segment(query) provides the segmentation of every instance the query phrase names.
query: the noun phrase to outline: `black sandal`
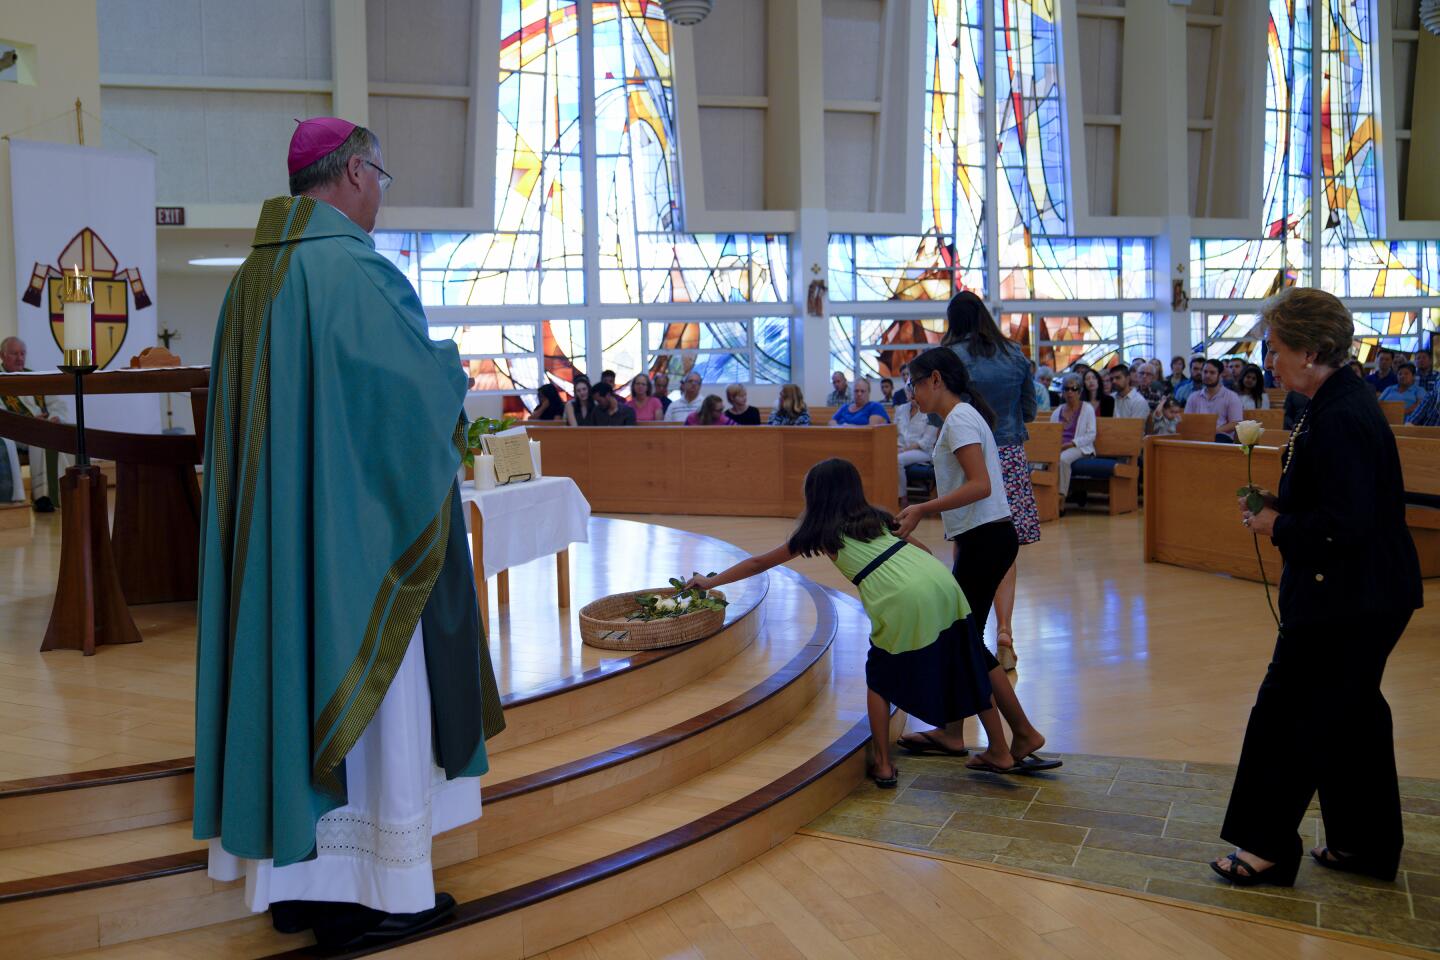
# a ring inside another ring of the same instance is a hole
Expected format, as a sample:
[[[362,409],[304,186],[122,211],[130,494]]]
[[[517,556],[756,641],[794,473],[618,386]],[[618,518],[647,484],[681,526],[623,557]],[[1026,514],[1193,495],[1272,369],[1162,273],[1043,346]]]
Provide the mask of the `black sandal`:
[[[1293,864],[1288,866],[1278,863],[1260,871],[1244,860],[1236,853],[1231,853],[1221,860],[1211,861],[1209,865],[1214,872],[1237,886],[1247,887],[1267,883],[1279,886],[1293,886],[1298,870],[1298,860]],[[1220,863],[1229,861],[1230,869],[1221,868]]]
[[[946,747],[937,740],[930,731],[921,731],[915,735],[925,743],[920,743],[914,740],[908,740],[903,736],[897,739],[896,745],[905,750],[913,756],[938,755],[956,757],[967,757],[971,754],[967,748],[953,749]]]
[[[1357,854],[1346,854],[1324,845],[1317,850],[1311,850],[1310,855],[1319,866],[1333,870],[1375,877],[1382,880],[1393,881],[1398,870],[1385,871],[1377,869],[1372,861]]]
[[[892,765],[893,774],[889,777],[880,777],[873,766],[868,771],[868,776],[873,781],[877,788],[884,789],[895,789],[898,785],[898,766]]]

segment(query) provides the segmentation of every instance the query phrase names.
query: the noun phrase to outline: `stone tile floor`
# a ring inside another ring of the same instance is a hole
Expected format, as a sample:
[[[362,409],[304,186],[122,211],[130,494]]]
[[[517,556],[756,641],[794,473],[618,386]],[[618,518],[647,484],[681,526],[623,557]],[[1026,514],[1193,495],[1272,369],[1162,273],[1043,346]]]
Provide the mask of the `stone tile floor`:
[[[1440,951],[1440,781],[1400,778],[1406,842],[1400,875],[1393,884],[1327,870],[1306,857],[1294,888],[1240,888],[1216,878],[1205,862],[1234,850],[1218,837],[1235,770],[1233,765],[1067,754],[1062,769],[1028,776],[995,775],[965,769],[963,759],[899,755],[900,788],[881,791],[867,780],[846,799],[809,825],[808,829],[868,839],[1049,874]],[[1317,801],[1301,827],[1308,847],[1324,840]]]

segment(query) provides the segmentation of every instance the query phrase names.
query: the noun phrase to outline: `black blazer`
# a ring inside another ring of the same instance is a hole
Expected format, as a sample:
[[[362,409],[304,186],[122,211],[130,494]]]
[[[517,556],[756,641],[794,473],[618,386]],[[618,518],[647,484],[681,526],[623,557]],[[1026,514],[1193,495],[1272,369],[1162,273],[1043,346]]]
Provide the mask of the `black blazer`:
[[[1279,589],[1279,610],[1283,627],[1351,621],[1417,609],[1424,603],[1417,553],[1406,523],[1403,481],[1394,434],[1379,407],[1374,391],[1346,367],[1327,378],[1311,400],[1299,428],[1292,434],[1289,464],[1280,481],[1273,541],[1282,554],[1284,566]]]

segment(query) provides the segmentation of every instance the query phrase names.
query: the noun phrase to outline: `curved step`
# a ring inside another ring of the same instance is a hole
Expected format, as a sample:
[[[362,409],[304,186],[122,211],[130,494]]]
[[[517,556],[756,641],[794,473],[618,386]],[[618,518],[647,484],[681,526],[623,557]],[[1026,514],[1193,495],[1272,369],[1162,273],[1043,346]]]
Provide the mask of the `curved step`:
[[[685,690],[597,725],[589,745],[563,736],[554,747],[571,747],[573,759],[548,767],[535,765],[529,748],[498,755],[486,780],[486,805],[483,819],[437,838],[433,854],[437,868],[475,858],[601,816],[687,781],[765,739],[796,716],[826,682],[829,650],[836,626],[831,606],[821,589],[795,574],[781,570],[772,592],[785,614],[776,619],[788,630],[803,616],[795,601],[804,596],[814,611],[815,625],[805,638],[766,637],[704,682],[705,691]],[[27,938],[34,954],[67,948],[74,926],[55,927],[54,918],[63,915],[98,934],[100,942],[126,938],[158,921],[171,930],[220,918],[214,912],[172,910],[205,890],[205,849],[189,839],[187,831],[169,839],[181,852],[145,860],[0,885],[0,923],[35,921],[23,908],[40,903],[46,922],[32,926]],[[632,740],[623,739],[626,730],[652,719],[679,715],[687,718]],[[223,908],[233,916],[246,915],[236,888]],[[677,714],[675,709],[693,704],[700,709],[691,715]],[[727,689],[740,691],[725,700]],[[583,752],[598,743],[603,749]]]
[[[725,629],[704,643],[630,654],[608,653],[591,668],[502,696],[508,728],[488,744],[493,755],[572,730],[635,708],[705,677],[749,645],[758,633],[768,584],[763,578],[731,590]],[[75,838],[108,834],[189,820],[193,790],[193,756],[151,763],[53,776],[0,782],[0,851]],[[674,530],[685,555],[699,554],[712,561],[716,554],[744,556],[736,547],[710,537]],[[591,538],[602,545],[618,533],[633,538],[640,535],[629,528],[650,526],[631,521],[594,518]],[[653,570],[643,569],[632,572],[639,579],[665,579]],[[578,632],[567,629],[559,642],[578,642]],[[575,611],[592,597],[581,595],[577,586]],[[577,562],[585,558],[577,547]]]
[[[680,786],[609,815],[552,835],[437,870],[437,887],[452,892],[462,904],[454,919],[425,937],[390,949],[396,956],[532,956],[656,906],[711,879],[771,847],[846,794],[863,775],[868,731],[863,712],[863,669],[869,624],[853,599],[829,590],[824,592],[837,613],[836,637],[831,649],[831,682],[799,716],[754,748]],[[76,952],[75,957],[201,955],[217,957],[309,956],[308,936],[274,934],[264,914],[223,922],[227,906],[240,903],[240,884],[214,884],[160,915],[142,908],[113,918],[108,933],[117,946]],[[181,909],[192,917],[210,917],[211,926],[119,945],[139,931],[160,925]]]

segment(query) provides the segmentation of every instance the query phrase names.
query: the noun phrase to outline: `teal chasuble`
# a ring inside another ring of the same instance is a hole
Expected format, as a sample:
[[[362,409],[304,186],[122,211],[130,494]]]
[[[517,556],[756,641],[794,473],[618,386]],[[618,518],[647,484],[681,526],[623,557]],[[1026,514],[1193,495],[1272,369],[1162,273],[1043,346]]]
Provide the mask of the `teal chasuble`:
[[[406,277],[375,250],[372,238],[331,205],[305,197],[282,197],[264,203],[250,254],[229,287],[216,332],[208,405],[198,628],[194,837],[217,838],[230,854],[283,866],[313,857],[317,819],[346,802],[344,758],[372,720],[422,620],[436,761],[451,779],[481,775],[488,767],[484,741],[504,726],[486,642],[481,632],[456,480],[467,383],[454,342],[432,342],[421,305]]]

